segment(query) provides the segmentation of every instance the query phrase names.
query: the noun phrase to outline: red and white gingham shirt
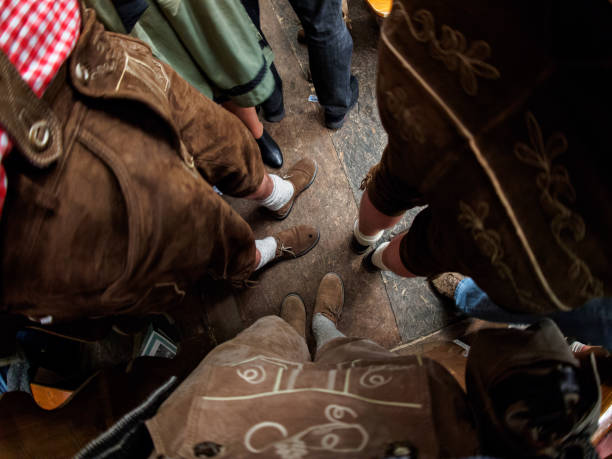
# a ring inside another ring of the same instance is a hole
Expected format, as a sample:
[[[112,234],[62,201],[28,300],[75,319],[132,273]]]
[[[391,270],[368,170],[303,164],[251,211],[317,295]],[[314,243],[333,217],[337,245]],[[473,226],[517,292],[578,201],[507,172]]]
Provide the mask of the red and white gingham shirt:
[[[6,55],[38,97],[42,95],[74,47],[78,38],[81,19],[77,0],[0,0],[0,50]],[[0,217],[7,190],[7,180],[2,161],[12,148],[12,142],[0,125]]]

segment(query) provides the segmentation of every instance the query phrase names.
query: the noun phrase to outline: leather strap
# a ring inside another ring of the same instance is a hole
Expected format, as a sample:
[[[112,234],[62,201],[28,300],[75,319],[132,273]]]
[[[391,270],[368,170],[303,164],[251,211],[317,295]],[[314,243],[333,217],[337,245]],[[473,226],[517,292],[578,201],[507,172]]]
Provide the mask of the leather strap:
[[[58,159],[62,151],[62,133],[59,121],[45,101],[38,98],[23,79],[5,54],[0,51],[0,123],[9,134],[24,157],[33,165],[39,168],[45,168]]]

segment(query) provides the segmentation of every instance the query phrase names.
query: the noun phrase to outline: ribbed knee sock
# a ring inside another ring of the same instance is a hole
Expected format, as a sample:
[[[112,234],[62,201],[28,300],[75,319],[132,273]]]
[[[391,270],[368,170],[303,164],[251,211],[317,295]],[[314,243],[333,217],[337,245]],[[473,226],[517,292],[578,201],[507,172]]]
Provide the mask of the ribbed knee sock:
[[[290,181],[283,179],[277,175],[273,174],[269,174],[270,177],[273,183],[273,190],[267,198],[259,201],[259,204],[273,211],[279,210],[281,208],[291,199],[294,193],[294,186]]]
[[[364,246],[368,246],[373,245],[383,236],[384,230],[380,231],[374,235],[370,236],[362,234],[359,230],[359,220],[356,220],[354,224],[353,233],[358,243]]]
[[[257,270],[261,268],[273,259],[275,255],[277,247],[277,243],[274,237],[270,236],[265,238],[261,240],[255,240],[255,245],[261,256],[260,261],[256,269]]]
[[[384,271],[391,271],[384,263],[382,259],[383,253],[385,249],[389,246],[389,242],[386,242],[377,247],[372,256],[372,263],[377,267]]]

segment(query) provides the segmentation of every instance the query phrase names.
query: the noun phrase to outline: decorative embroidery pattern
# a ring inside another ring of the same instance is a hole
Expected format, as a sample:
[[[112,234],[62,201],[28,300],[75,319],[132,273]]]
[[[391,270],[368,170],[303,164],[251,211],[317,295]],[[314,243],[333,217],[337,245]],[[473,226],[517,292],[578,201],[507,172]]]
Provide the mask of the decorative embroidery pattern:
[[[369,366],[366,372],[361,377],[359,381],[361,386],[370,389],[375,389],[391,382],[393,378],[391,375],[392,372],[400,372],[405,371],[406,367],[402,365],[387,364],[385,365],[375,365]],[[355,364],[353,360],[352,364]]]
[[[494,80],[500,78],[500,73],[498,69],[485,61],[490,57],[491,53],[490,45],[484,41],[480,40],[474,41],[468,48],[468,41],[462,33],[446,25],[442,25],[440,38],[436,34],[435,20],[431,12],[424,9],[418,10],[411,16],[406,10],[402,3],[397,3],[393,10],[398,12],[390,17],[403,17],[412,35],[418,42],[430,44],[430,53],[434,59],[442,61],[450,72],[458,71],[461,86],[468,95],[475,96],[478,91],[478,77]],[[393,19],[396,28],[403,25],[394,19]]]
[[[266,380],[266,373],[264,368],[260,365],[255,365],[254,368],[250,368],[243,370],[237,369],[237,375],[250,384],[258,384]]]
[[[486,202],[482,201],[478,203],[475,210],[465,202],[459,201],[460,212],[458,218],[458,222],[466,229],[470,230],[473,237],[480,251],[485,257],[489,258],[491,263],[496,270],[501,279],[508,281],[511,285],[521,303],[527,306],[533,307],[539,310],[543,310],[543,307],[532,301],[530,292],[520,289],[517,284],[510,268],[503,260],[505,254],[502,246],[500,234],[497,231],[485,228],[484,222],[489,213],[489,206]]]
[[[571,183],[567,169],[559,164],[553,164],[556,157],[568,150],[568,143],[566,137],[560,132],[553,133],[545,143],[538,120],[529,111],[526,115],[526,121],[530,144],[517,142],[514,147],[514,153],[520,161],[540,170],[536,178],[536,184],[541,193],[540,202],[545,212],[551,219],[550,225],[553,236],[557,244],[572,261],[567,273],[571,280],[576,283],[581,296],[586,299],[603,296],[603,282],[592,275],[591,271],[587,265],[568,245],[568,240],[579,242],[583,240],[586,234],[586,228],[583,218],[561,201],[571,204],[576,201],[576,192]]]
[[[288,384],[288,389],[292,389],[295,383],[295,379],[301,372],[304,365],[300,363],[291,362],[273,357],[269,357],[258,355],[247,360],[229,365],[233,367],[247,366],[247,368],[237,368],[236,373],[244,380],[250,384],[259,384],[265,381],[267,377],[266,369],[262,365],[254,362],[268,363],[274,365],[277,369],[277,383],[274,390],[279,390],[278,384],[280,384],[280,380],[285,372],[291,371]]]
[[[411,102],[404,88],[400,86],[389,88],[385,77],[381,74],[379,83],[384,100],[383,107],[388,110],[393,119],[398,123],[400,128],[399,133],[403,140],[424,144],[426,139],[424,130],[419,120],[423,119],[422,110],[417,106],[411,106]]]
[[[150,89],[151,92],[158,92],[162,98],[165,98],[170,85],[170,81],[161,63],[153,60],[146,62],[131,56],[125,51],[125,61],[124,68],[115,89],[117,91],[119,90],[126,74],[130,74]],[[155,68],[151,67],[150,62]]]
[[[256,424],[247,431],[244,440],[245,447],[252,453],[259,454],[271,449],[282,459],[300,459],[306,456],[310,451],[324,451],[340,453],[362,452],[369,440],[369,434],[361,424],[347,422],[343,420],[348,414],[353,418],[357,418],[356,412],[350,408],[333,404],[327,406],[324,413],[325,417],[329,422],[310,427],[289,437],[286,427],[279,423],[267,421]],[[258,447],[254,446],[256,434],[262,430],[270,428],[276,429],[283,438],[281,440]],[[352,431],[352,434],[358,434],[358,441],[351,440],[351,444],[343,444],[343,439],[353,438],[353,435],[346,435],[347,430]]]
[[[122,62],[124,53],[120,47],[114,47],[110,45],[106,39],[102,36],[95,44],[95,49],[99,54],[104,56],[104,62],[92,68],[90,72],[90,79],[95,80],[108,74],[115,71]]]

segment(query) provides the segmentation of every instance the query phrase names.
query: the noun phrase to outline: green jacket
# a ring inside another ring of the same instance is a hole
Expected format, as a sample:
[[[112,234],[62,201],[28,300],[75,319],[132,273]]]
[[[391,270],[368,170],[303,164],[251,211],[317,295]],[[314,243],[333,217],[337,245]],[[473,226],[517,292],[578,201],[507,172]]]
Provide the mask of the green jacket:
[[[171,66],[185,79],[210,99],[230,99],[240,106],[246,107],[258,105],[267,99],[273,91],[275,83],[270,67],[273,62],[273,51],[267,46],[239,0],[147,0],[148,7],[128,34],[147,43],[152,49],[154,55]],[[127,32],[111,0],[83,0],[85,5],[95,10],[98,18],[109,30],[120,33]]]

